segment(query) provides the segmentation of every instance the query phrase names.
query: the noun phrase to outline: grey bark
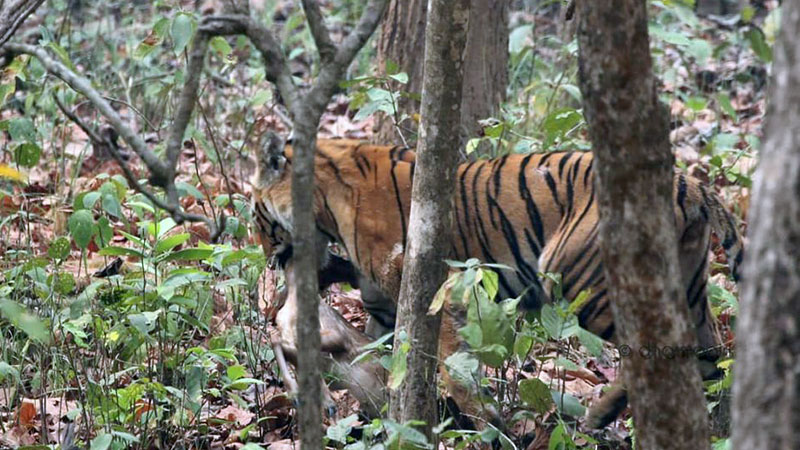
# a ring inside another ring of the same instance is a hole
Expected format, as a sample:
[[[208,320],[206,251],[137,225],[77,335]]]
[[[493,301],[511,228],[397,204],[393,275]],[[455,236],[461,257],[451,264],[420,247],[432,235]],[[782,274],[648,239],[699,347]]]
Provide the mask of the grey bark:
[[[45,0],[0,0],[0,46],[6,43],[13,35],[26,18],[36,10]]]
[[[459,149],[463,146],[467,138],[477,136],[481,130],[477,121],[496,115],[500,104],[504,100],[508,81],[508,16],[510,0],[471,0],[469,24],[467,36],[461,106],[462,115],[459,127]],[[378,45],[379,68],[383,68],[387,61],[392,61],[410,76],[407,85],[396,84],[392,87],[418,94],[422,89],[423,61],[417,56],[423,53],[427,7],[427,0],[391,0],[386,20],[383,23]],[[399,136],[390,117],[379,117],[375,138],[380,143],[400,142]],[[419,103],[403,98],[398,106],[401,113],[411,114],[418,111]],[[417,129],[412,120],[401,123],[403,129],[413,132]]]
[[[420,134],[412,192],[408,239],[404,262],[395,333],[395,349],[400,348],[400,332],[405,331],[411,344],[406,378],[396,392],[392,393],[390,416],[400,423],[413,419],[425,421],[424,433],[432,439],[432,428],[437,420],[437,392],[435,379],[437,368],[437,353],[440,317],[427,315],[429,305],[439,287],[445,280],[447,268],[443,260],[451,248],[452,208],[458,152],[451,144],[458,136],[461,88],[464,66],[463,62],[471,0],[431,0],[427,18]]]
[[[800,338],[800,189],[800,136],[797,132],[800,122],[800,49],[795,38],[800,31],[800,5],[796,2],[784,2],[781,28],[775,51],[774,71],[763,147],[753,193],[749,230],[751,241],[744,261],[739,320],[736,332],[738,353],[736,362],[733,395],[733,436],[731,440],[734,449],[800,449]]]
[[[645,0],[619,0],[612,2],[578,1],[579,80],[584,99],[583,104],[595,155],[596,188],[600,214],[599,231],[601,253],[615,320],[621,342],[630,346],[632,355],[625,360],[624,377],[632,406],[639,446],[644,449],[709,449],[708,420],[698,369],[692,351],[671,360],[647,353],[646,349],[695,345],[695,336],[688,320],[688,309],[678,264],[674,212],[672,204],[674,159],[669,144],[667,110],[658,100],[649,49]]]

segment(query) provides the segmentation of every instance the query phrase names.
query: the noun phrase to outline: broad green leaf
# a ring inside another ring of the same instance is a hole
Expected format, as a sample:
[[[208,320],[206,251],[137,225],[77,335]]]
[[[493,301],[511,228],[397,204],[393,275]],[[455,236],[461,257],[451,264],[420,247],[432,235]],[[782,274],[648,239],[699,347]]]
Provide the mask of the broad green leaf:
[[[183,249],[169,255],[165,259],[165,261],[181,260],[184,261],[195,261],[204,260],[208,258],[213,254],[213,250],[209,249],[193,248],[189,248],[187,249]]]
[[[15,162],[22,167],[31,168],[37,165],[39,162],[41,154],[41,148],[36,144],[32,142],[26,142],[17,146],[14,152],[15,158]]]
[[[171,33],[174,43],[174,49],[176,54],[180,54],[184,50],[191,39],[194,32],[195,26],[193,17],[191,15],[184,13],[178,13],[173,20],[171,29]]]
[[[477,378],[479,362],[475,357],[465,352],[457,352],[452,354],[445,359],[445,367],[447,371],[455,380],[464,385],[473,385]]]
[[[109,434],[103,432],[98,435],[91,441],[90,450],[107,450],[110,446],[113,439],[113,435]]]
[[[767,42],[763,31],[756,27],[750,27],[748,31],[745,32],[745,36],[748,40],[753,51],[763,62],[768,63],[772,61],[773,54],[771,46]]]
[[[191,236],[189,233],[182,233],[167,237],[157,243],[154,250],[156,255],[160,254],[173,249],[173,248],[186,242]]]
[[[231,381],[235,381],[242,378],[246,375],[246,368],[242,365],[231,365],[226,369],[226,373],[228,377]]]
[[[272,98],[272,91],[267,89],[263,89],[256,92],[256,94],[252,97],[251,101],[251,105],[255,107],[259,107],[270,101]]]
[[[209,45],[213,50],[219,53],[224,57],[228,56],[232,52],[232,48],[225,38],[219,36],[215,36],[210,40]]]
[[[734,120],[734,122],[738,121],[737,113],[731,102],[730,96],[726,92],[721,92],[717,94],[717,101],[722,110],[726,114]]]
[[[338,421],[333,425],[328,427],[326,433],[326,437],[331,440],[344,444],[348,443],[347,438],[352,430],[353,426],[358,420],[358,415],[354,414]]]
[[[92,239],[95,227],[94,226],[94,219],[92,213],[86,209],[73,212],[68,221],[68,228],[73,239],[78,247],[82,249],[86,248]]]
[[[552,398],[561,413],[574,417],[581,417],[585,415],[586,409],[575,397],[569,394],[551,390]]]
[[[8,131],[13,141],[35,141],[35,131],[33,123],[28,117],[17,117],[8,121]]]
[[[22,306],[17,303],[10,300],[0,300],[0,313],[12,324],[27,334],[31,338],[42,343],[46,343],[50,341],[50,334],[47,325],[40,319],[36,316],[30,313]]]
[[[519,393],[521,400],[527,404],[539,414],[543,414],[549,411],[553,404],[553,400],[548,386],[543,382],[537,378],[520,380],[519,385]]]

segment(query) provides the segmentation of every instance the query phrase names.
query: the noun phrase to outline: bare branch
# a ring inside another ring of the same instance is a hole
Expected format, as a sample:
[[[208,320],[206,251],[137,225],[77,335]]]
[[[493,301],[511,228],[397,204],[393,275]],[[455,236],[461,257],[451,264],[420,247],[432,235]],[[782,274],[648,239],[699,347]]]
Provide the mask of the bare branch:
[[[345,39],[338,49],[335,59],[336,63],[347,66],[353,59],[357,53],[365,44],[376,28],[389,2],[388,0],[370,0],[363,12],[356,27]]]
[[[170,172],[161,160],[147,146],[141,138],[125,125],[119,115],[103,97],[99,92],[93,88],[87,79],[75,73],[60,62],[55,60],[43,49],[32,45],[13,43],[6,43],[3,47],[15,52],[34,55],[50,73],[62,79],[75,90],[86,96],[132,149],[142,160],[148,168],[151,174],[150,179],[151,183],[160,187],[167,188],[173,181],[169,178]]]
[[[167,169],[171,172],[173,178],[183,145],[183,138],[197,100],[200,78],[203,71],[204,61],[210,35],[201,29],[196,35],[186,70],[186,79],[179,100],[177,111],[168,138],[166,146]],[[178,197],[169,199],[175,202]]]
[[[331,39],[318,3],[316,0],[302,0],[303,7],[310,30],[323,63],[327,63],[333,59],[336,53],[336,47]]]
[[[339,81],[344,77],[345,71],[357,53],[364,45],[376,28],[388,4],[388,0],[370,0],[363,13],[356,27],[344,40],[337,50],[336,55],[331,64],[323,65],[313,87],[304,100],[304,104],[310,106],[313,115],[317,117],[323,112]]]
[[[14,2],[4,2],[0,1],[0,47],[11,38],[18,28],[30,14],[34,12],[45,0],[19,0]]]

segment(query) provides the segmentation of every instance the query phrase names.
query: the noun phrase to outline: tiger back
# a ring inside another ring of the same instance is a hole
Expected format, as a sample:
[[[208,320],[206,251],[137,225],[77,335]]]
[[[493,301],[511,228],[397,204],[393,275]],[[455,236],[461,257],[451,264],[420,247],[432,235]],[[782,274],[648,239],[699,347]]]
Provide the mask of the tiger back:
[[[539,272],[561,273],[563,298],[572,300],[582,291],[589,291],[589,297],[577,311],[580,325],[607,340],[618,343],[598,246],[598,212],[593,179],[593,154],[586,152],[510,155],[491,160],[482,160],[459,165],[454,203],[455,215],[450,258],[461,260],[477,258],[485,262],[505,264],[515,270],[499,272],[500,298],[523,296],[522,307],[534,309],[549,301],[553,286],[539,281]],[[354,266],[377,287],[384,297],[396,302],[399,292],[408,225],[414,165],[414,153],[398,147],[377,146],[349,140],[319,140],[315,157],[314,211],[317,228],[321,235],[344,246]],[[707,302],[706,285],[711,232],[716,233],[726,251],[734,277],[742,255],[742,241],[733,218],[721,205],[717,197],[693,178],[676,172],[673,192],[680,270],[700,348],[701,370],[706,378],[714,373],[721,346]],[[291,232],[291,147],[287,146],[282,153],[269,156],[279,163],[265,166],[270,176],[255,186],[256,195],[273,222]]]

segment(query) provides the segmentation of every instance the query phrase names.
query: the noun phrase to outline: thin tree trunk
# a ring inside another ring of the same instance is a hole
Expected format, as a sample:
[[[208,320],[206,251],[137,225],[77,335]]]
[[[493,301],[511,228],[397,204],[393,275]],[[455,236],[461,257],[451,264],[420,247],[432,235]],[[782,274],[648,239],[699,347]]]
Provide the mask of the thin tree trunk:
[[[465,66],[461,100],[462,117],[459,126],[458,148],[462,147],[468,138],[477,136],[480,131],[479,120],[496,115],[500,104],[504,100],[508,82],[508,16],[510,0],[472,0],[465,56]],[[378,63],[381,70],[385,67],[387,61],[393,62],[410,76],[407,85],[394,84],[393,88],[415,93],[422,91],[423,61],[418,56],[424,52],[424,42],[427,5],[426,0],[392,0],[386,19],[383,23],[378,46]],[[401,142],[391,117],[379,116],[374,141],[381,143]],[[400,100],[398,117],[411,114],[419,111],[419,103],[405,98]],[[417,130],[414,121],[409,119],[400,124],[405,136],[409,136]]]
[[[471,0],[431,0],[427,19],[425,57],[420,136],[412,189],[412,199],[409,223],[408,243],[405,254],[394,345],[395,350],[401,347],[401,333],[405,332],[411,345],[407,360],[408,368],[405,380],[392,396],[390,415],[396,421],[402,423],[414,419],[425,421],[424,433],[432,439],[432,428],[437,421],[437,392],[435,379],[437,368],[437,355],[440,315],[428,316],[428,307],[436,292],[445,279],[447,268],[443,260],[451,249],[452,208],[458,152],[451,144],[458,136],[461,88],[463,72],[463,58]]]
[[[688,307],[681,283],[676,244],[677,240],[672,198],[674,161],[668,138],[668,116],[665,108],[658,100],[648,41],[646,4],[645,0],[578,1],[579,74],[585,113],[595,154],[596,185],[600,216],[599,231],[601,253],[615,320],[622,343],[629,345],[632,351],[624,366],[624,378],[632,405],[638,444],[643,449],[701,449],[709,447],[708,421],[698,368],[692,352],[670,352],[677,358],[669,359],[653,354],[652,349],[679,348],[695,345],[696,338],[688,320]]]
[[[800,126],[800,49],[796,37],[800,30],[800,4],[786,1],[783,5],[781,30],[775,50],[774,70],[764,142],[753,194],[749,231],[751,241],[745,258],[739,318],[736,332],[738,352],[733,393],[733,436],[731,440],[734,449],[800,449],[800,371],[800,263],[800,136],[797,131]]]

